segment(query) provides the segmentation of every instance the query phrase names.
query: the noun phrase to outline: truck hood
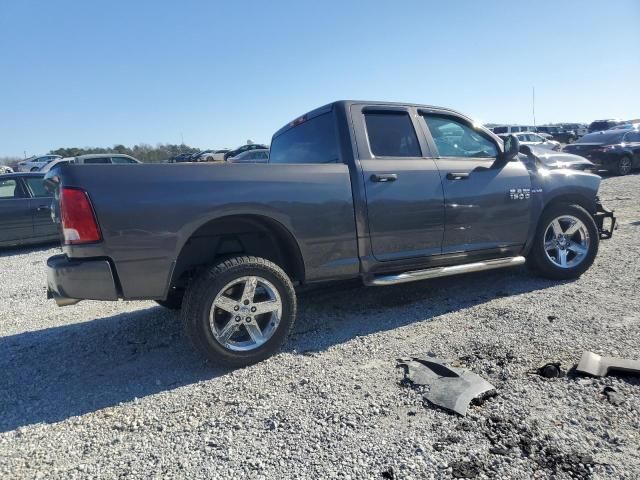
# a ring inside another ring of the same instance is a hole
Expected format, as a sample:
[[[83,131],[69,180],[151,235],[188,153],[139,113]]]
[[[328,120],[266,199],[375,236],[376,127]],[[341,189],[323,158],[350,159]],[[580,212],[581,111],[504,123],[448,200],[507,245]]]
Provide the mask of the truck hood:
[[[592,162],[581,156],[565,152],[557,152],[542,148],[529,145],[525,145],[521,147],[521,153],[533,159],[539,166],[549,169],[565,168],[579,170],[588,170],[595,169],[595,166]]]

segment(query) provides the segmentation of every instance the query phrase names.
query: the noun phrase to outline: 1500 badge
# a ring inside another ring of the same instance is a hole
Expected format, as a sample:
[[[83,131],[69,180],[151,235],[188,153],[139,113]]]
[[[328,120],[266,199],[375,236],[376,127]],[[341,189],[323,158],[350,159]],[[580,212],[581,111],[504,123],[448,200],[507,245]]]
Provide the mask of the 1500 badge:
[[[529,199],[531,194],[531,189],[529,188],[514,188],[509,190],[509,196],[511,200],[522,200]]]

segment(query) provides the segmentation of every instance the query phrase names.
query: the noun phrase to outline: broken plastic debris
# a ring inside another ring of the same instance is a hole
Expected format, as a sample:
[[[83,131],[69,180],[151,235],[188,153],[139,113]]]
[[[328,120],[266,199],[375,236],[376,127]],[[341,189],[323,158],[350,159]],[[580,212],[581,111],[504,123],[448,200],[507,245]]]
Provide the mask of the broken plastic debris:
[[[482,399],[495,393],[495,388],[481,377],[470,371],[453,367],[447,361],[435,358],[413,358],[399,361],[398,366],[404,368],[405,372],[404,381],[416,386],[424,386],[428,388],[428,392],[424,393],[423,398],[433,404],[442,408],[465,416],[470,402],[475,399]]]
[[[617,371],[640,374],[640,360],[633,360],[614,357],[602,357],[591,352],[584,352],[580,361],[575,370],[580,373],[598,377],[602,377],[608,375],[611,370]]]

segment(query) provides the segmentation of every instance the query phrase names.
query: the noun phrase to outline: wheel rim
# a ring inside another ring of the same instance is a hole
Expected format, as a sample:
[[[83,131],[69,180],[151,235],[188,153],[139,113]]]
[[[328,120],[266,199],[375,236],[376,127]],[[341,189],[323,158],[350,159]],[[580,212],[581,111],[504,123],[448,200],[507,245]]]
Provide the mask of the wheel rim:
[[[544,247],[547,258],[555,265],[562,268],[574,268],[584,261],[589,251],[590,243],[590,239],[587,227],[582,221],[573,216],[568,215],[564,215],[553,219],[545,230],[544,241]]]
[[[622,157],[624,158],[620,159],[619,168],[621,174],[625,175],[629,173],[631,169],[631,164],[632,164],[631,160],[627,157]]]
[[[249,351],[260,347],[270,339],[278,328],[282,315],[282,301],[279,293],[273,284],[261,277],[255,276],[246,276],[234,280],[221,289],[215,298],[210,309],[209,322],[214,338],[225,348],[232,351]]]

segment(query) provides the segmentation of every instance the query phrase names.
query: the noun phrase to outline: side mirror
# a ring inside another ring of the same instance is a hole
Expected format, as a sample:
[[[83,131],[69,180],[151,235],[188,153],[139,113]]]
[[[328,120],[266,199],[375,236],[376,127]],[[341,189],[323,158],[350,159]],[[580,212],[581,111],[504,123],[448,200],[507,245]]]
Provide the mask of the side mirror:
[[[520,143],[518,139],[515,135],[509,135],[504,141],[504,150],[499,160],[500,165],[504,165],[509,162],[515,159],[519,152],[520,147]]]

